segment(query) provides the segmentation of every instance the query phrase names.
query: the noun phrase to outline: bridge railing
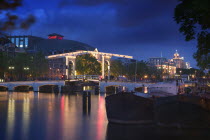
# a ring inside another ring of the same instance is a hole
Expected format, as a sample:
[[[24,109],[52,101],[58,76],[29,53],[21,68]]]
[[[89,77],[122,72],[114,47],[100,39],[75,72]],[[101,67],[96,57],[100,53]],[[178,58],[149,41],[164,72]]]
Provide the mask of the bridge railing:
[[[99,80],[99,75],[77,75],[75,76],[70,76],[70,79],[76,79],[80,80],[85,79],[90,79]]]

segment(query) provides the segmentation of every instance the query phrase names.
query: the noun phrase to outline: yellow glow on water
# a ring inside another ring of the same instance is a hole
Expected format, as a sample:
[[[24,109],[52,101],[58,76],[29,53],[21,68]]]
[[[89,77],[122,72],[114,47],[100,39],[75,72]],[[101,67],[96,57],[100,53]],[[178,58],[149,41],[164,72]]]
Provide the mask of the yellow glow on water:
[[[144,87],[144,93],[148,93],[148,88],[146,87]]]
[[[27,137],[26,137],[28,133],[30,118],[30,101],[29,94],[27,93],[25,93],[23,99],[24,97],[23,102],[23,110],[22,114],[23,118],[22,127],[22,131],[23,139],[27,139]]]
[[[8,105],[8,110],[7,117],[8,115],[7,122],[7,139],[12,139],[14,130],[15,120],[15,100],[13,99],[13,95],[11,94],[9,94]]]

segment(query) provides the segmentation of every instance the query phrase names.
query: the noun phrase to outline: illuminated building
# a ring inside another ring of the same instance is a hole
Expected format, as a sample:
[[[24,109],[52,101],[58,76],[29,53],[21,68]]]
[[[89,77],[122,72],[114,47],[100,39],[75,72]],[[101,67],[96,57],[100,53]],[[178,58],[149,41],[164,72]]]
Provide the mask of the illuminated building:
[[[149,58],[149,63],[153,65],[162,65],[167,62],[167,59],[163,57],[155,57],[153,58]]]
[[[59,34],[53,33],[54,34],[49,34],[48,37],[48,39],[57,39],[62,40],[64,36],[63,36]]]
[[[190,69],[191,67],[190,68],[190,63],[188,62],[186,62],[186,69]]]
[[[43,38],[29,35],[28,36],[24,35],[22,36],[8,36],[8,39],[13,43],[17,46],[16,47],[25,49],[29,50],[33,50],[36,49],[37,43],[41,40],[43,40]]]
[[[162,71],[163,78],[170,77],[168,78],[173,78],[176,72],[176,68],[174,63],[172,61],[165,59],[167,58],[161,57],[156,57],[152,58],[149,58],[149,64],[158,67],[156,68]]]
[[[188,62],[184,62],[184,57],[180,57],[179,53],[178,53],[176,49],[176,52],[174,54],[174,58],[171,60],[175,63],[176,67],[176,68],[189,69],[190,67],[190,63]]]
[[[9,40],[6,35],[7,34],[4,34],[0,33],[0,52],[6,52],[7,55],[13,57],[17,54],[15,53],[20,53],[25,52],[24,50],[17,47],[16,46],[16,45]]]
[[[162,71],[163,77],[166,77],[168,73],[169,78],[170,77],[174,77],[174,76],[176,73],[176,68],[189,69],[191,68],[189,62],[184,62],[184,57],[180,57],[179,52],[178,54],[177,49],[175,53],[174,52],[174,57],[171,59],[167,60],[167,59],[163,57],[159,57],[149,58],[149,64],[157,67],[157,69],[161,69]]]
[[[65,53],[72,52],[80,50],[93,51],[95,48],[87,44],[80,42],[77,41],[64,39],[64,36],[59,34],[53,33],[51,34],[49,34],[47,38],[44,38],[30,35],[16,36],[8,36],[8,38],[11,42],[15,44],[17,48],[21,48],[25,50],[29,53],[34,53],[40,51],[41,51],[47,55]]]

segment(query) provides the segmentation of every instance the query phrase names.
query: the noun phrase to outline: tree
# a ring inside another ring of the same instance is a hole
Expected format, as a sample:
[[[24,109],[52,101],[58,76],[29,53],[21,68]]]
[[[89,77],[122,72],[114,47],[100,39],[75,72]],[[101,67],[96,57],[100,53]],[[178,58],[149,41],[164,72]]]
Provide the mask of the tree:
[[[125,75],[126,74],[125,67],[122,62],[123,61],[117,60],[111,60],[111,70],[110,68],[111,72],[111,75],[115,77],[118,77],[120,75]]]
[[[0,15],[3,20],[1,20],[0,25],[0,31],[12,30],[17,29],[28,29],[35,21],[35,17],[33,15],[29,15],[25,18],[22,18],[17,15],[14,11],[19,7],[22,5],[22,0],[1,0],[0,3]]]
[[[97,60],[95,57],[90,54],[83,54],[85,55],[81,55],[77,56],[76,61],[76,70],[79,75],[100,75],[101,73],[101,65]]]
[[[18,53],[13,59],[10,63],[10,65],[13,65],[15,69],[14,70],[14,75],[16,76],[17,80],[26,80],[27,75],[30,73],[31,69],[32,60],[30,55],[26,53]]]
[[[209,69],[210,67],[210,57],[209,53],[210,53],[209,49],[210,43],[210,4],[209,0],[180,0],[180,3],[176,6],[175,11],[174,18],[177,23],[181,25],[179,31],[185,35],[185,40],[188,41],[195,39],[197,39],[197,50],[193,55],[197,62],[197,65],[202,69]]]
[[[0,65],[0,79],[4,79],[5,73],[8,69],[8,62],[9,58],[8,57],[4,52],[0,52],[0,62],[1,60]]]
[[[38,77],[45,77],[48,72],[48,61],[46,60],[44,55],[40,52],[39,52],[32,55],[27,53],[17,53],[15,57],[10,57],[5,54],[4,55],[0,55],[0,59],[3,60],[1,64],[0,65],[0,71],[4,73],[8,73],[10,78],[12,77],[14,81],[15,80],[26,80],[30,77],[34,79]],[[15,67],[12,69],[7,69],[12,66],[13,67]]]
[[[41,52],[39,52],[37,53],[32,56],[31,57],[32,61],[31,68],[31,76],[34,77],[45,77],[47,75],[49,68],[48,64],[48,60],[46,58],[45,60],[45,55]]]
[[[149,76],[149,68],[146,63],[146,61],[145,63],[142,59],[141,61],[136,62],[138,63],[134,62],[129,64],[128,67],[127,71],[127,75],[130,79],[134,79],[136,73],[136,75],[137,79],[143,78],[145,75]]]

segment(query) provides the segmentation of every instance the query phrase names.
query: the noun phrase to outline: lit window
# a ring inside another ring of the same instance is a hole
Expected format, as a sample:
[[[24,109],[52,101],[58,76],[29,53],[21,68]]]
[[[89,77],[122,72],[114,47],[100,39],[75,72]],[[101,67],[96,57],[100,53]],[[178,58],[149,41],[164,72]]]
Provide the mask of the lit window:
[[[15,43],[15,39],[13,38],[11,38],[11,42],[14,43]]]
[[[26,37],[25,40],[25,47],[28,47],[28,37]]]
[[[19,39],[20,47],[24,47],[23,44],[23,38],[21,38]]]
[[[16,38],[16,46],[19,47],[19,38]]]

